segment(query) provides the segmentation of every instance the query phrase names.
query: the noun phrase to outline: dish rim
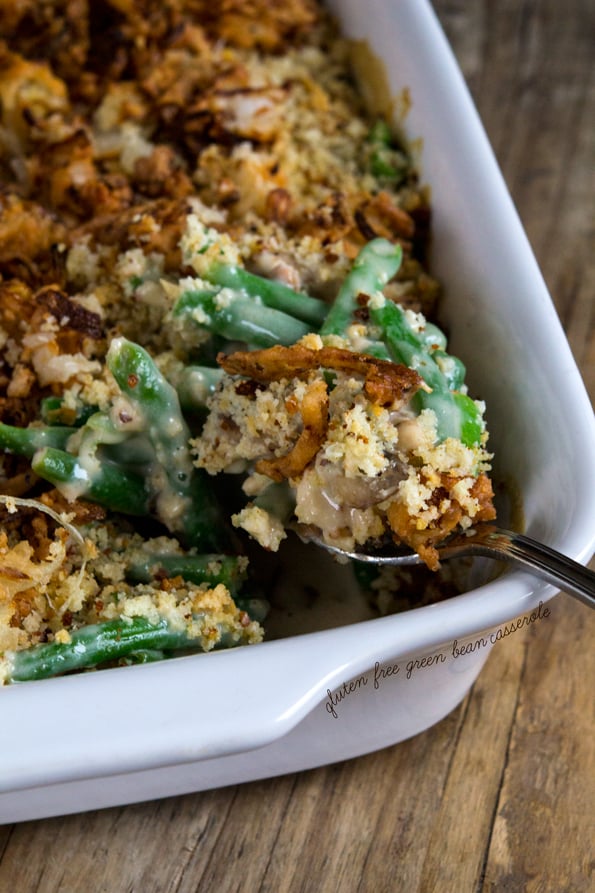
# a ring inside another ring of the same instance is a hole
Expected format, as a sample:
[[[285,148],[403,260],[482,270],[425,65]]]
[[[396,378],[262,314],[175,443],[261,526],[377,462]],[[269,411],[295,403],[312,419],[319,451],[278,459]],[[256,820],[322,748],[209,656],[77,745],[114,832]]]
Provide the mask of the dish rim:
[[[0,740],[3,756],[0,790],[8,791],[112,773],[116,764],[119,771],[133,771],[194,761],[258,748],[286,734],[319,703],[327,688],[355,676],[380,660],[429,653],[453,640],[475,635],[521,615],[553,597],[557,590],[520,570],[509,570],[505,575],[447,601],[416,608],[404,613],[226,652],[178,658],[162,663],[22,684],[1,690],[3,722]],[[574,463],[587,469],[575,494],[573,519],[547,543],[579,561],[588,560],[595,546],[592,506],[595,500],[595,471],[589,463],[595,451],[595,420],[571,351],[458,66],[428,0],[387,1],[377,6],[416,28],[435,52],[434,63],[443,73],[449,84],[448,101],[461,108],[481,168],[488,171],[485,188],[509,223],[508,238],[516,242],[509,250],[533,296],[529,305],[541,308],[539,335],[553,352],[556,369],[564,370],[573,387],[568,409],[579,436]],[[141,716],[133,716],[128,706],[153,688],[172,695],[156,719],[150,703]],[[50,731],[55,713],[77,703],[76,727],[67,737]],[[206,731],[197,716],[183,711],[189,692],[201,692],[201,714],[214,721]],[[357,0],[336,0],[330,7],[349,9],[357,7]],[[222,709],[221,700],[227,697],[240,711]],[[25,740],[43,727],[44,741]],[[256,697],[254,689],[264,684],[268,699]],[[116,733],[108,735],[109,722],[117,718]]]

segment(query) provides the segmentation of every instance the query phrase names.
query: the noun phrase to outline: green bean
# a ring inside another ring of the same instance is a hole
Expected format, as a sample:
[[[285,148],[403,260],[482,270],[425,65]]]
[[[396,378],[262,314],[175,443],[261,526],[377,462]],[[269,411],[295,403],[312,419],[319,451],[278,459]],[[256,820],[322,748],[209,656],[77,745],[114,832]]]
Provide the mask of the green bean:
[[[419,350],[427,350],[426,341],[423,336],[413,330],[407,320],[405,312],[401,306],[391,301],[385,300],[378,302],[372,302],[368,304],[368,308],[371,321],[381,328],[384,338],[388,342],[394,341],[406,343]]]
[[[158,553],[133,562],[126,570],[127,579],[135,583],[147,583],[159,576],[164,575],[169,578],[179,576],[189,582],[197,584],[207,583],[211,587],[222,583],[232,595],[236,593],[247,576],[245,561],[236,556],[213,553],[198,555],[180,555],[169,553]]]
[[[42,398],[40,405],[40,414],[43,421],[48,424],[61,424],[62,420],[61,415],[64,405],[64,400],[62,397],[52,396],[50,397]]]
[[[251,620],[261,623],[266,619],[270,609],[270,604],[267,599],[259,597],[235,597],[234,601],[238,610],[243,611],[249,616]]]
[[[414,330],[408,321],[404,310],[400,305],[388,300],[381,302],[369,304],[368,308],[371,321],[382,329],[386,341],[405,342],[417,349],[433,356],[438,355],[444,357],[448,356],[445,352],[447,341],[445,334],[435,324],[425,321],[419,330]]]
[[[187,365],[181,367],[172,374],[168,374],[168,379],[177,392],[182,410],[190,412],[204,409],[209,396],[213,394],[224,375],[223,369],[198,365]]]
[[[182,414],[177,393],[164,377],[149,354],[140,346],[123,338],[112,340],[107,356],[107,364],[122,392],[130,401],[142,424],[155,451],[156,465],[147,476],[147,484],[156,502],[157,517],[173,532],[182,533],[189,544],[208,551],[219,551],[225,540],[221,511],[209,483],[206,473],[193,467],[189,444],[190,432]]]
[[[483,431],[483,422],[480,409],[474,401],[457,390],[463,385],[465,368],[461,361],[449,355],[441,349],[433,350],[434,343],[442,343],[443,338],[436,338],[437,329],[431,329],[429,334],[422,328],[419,333],[414,331],[407,321],[404,311],[400,306],[390,301],[368,304],[371,321],[381,328],[385,341],[394,360],[415,369],[432,389],[431,393],[419,389],[412,399],[412,406],[419,412],[430,408],[436,415],[438,436],[441,441],[451,437],[461,440],[467,447],[479,444]]]
[[[311,327],[306,323],[283,312],[264,305],[253,299],[242,297],[231,290],[210,290],[184,291],[173,308],[173,317],[182,315],[214,333],[230,340],[242,341],[259,348],[271,347],[278,344],[289,345],[294,343],[311,331]]]
[[[295,510],[295,495],[286,480],[278,483],[274,482],[268,485],[262,492],[258,494],[254,500],[254,505],[263,510],[277,519],[285,526]]]
[[[466,371],[463,362],[441,349],[433,349],[434,345],[445,343],[444,335],[434,325],[428,332],[429,324],[422,329],[419,334],[413,331],[407,322],[402,308],[390,301],[381,306],[370,307],[370,319],[382,329],[385,342],[389,349],[389,358],[414,369],[432,389],[431,393],[421,390],[412,397],[412,405],[419,413],[424,409],[433,409],[437,420],[437,433],[440,440],[452,437],[461,440],[466,446],[474,446],[480,442],[484,427],[481,412],[473,400],[458,391],[463,386]],[[375,356],[382,356],[382,352],[374,352]]]
[[[473,399],[465,394],[456,392],[452,395],[459,411],[460,439],[465,445],[470,446],[478,445],[481,441],[485,426],[482,413]]]
[[[401,363],[415,370],[430,387],[442,390],[446,387],[446,381],[440,369],[431,356],[420,345],[416,347],[408,341],[402,341],[387,334],[386,341],[389,351],[394,362]]]
[[[99,462],[107,461],[121,468],[143,476],[147,478],[151,475],[155,458],[154,450],[145,432],[130,435],[117,441],[104,443],[98,442],[96,446],[95,459]],[[80,459],[84,455],[82,451],[78,454]],[[149,493],[149,483],[147,487]]]
[[[397,185],[405,178],[409,165],[406,156],[393,146],[393,137],[389,125],[382,119],[378,119],[372,127],[368,136],[370,172],[380,180],[389,180],[393,186]]]
[[[53,426],[57,426],[65,424],[73,425],[78,427],[85,423],[89,417],[97,411],[97,407],[77,401],[74,406],[67,404],[63,397],[52,396],[42,399],[40,407],[40,411],[41,419],[47,424]]]
[[[447,353],[444,350],[438,349],[432,352],[432,356],[446,380],[448,387],[451,391],[460,391],[464,384],[466,375],[466,368],[462,361],[457,357]]]
[[[437,421],[437,430],[440,441],[450,437],[460,440],[467,446],[477,446],[480,442],[484,427],[480,410],[472,399],[466,395],[445,390],[435,390],[430,393],[419,391],[414,395],[411,402],[414,408],[420,412],[425,409],[430,409],[435,413]]]
[[[0,423],[0,450],[19,455],[31,459],[37,450],[46,447],[61,449],[65,448],[72,434],[76,432],[77,428],[62,426],[51,426],[45,427],[30,426],[23,428]]]
[[[445,351],[447,346],[447,338],[443,331],[436,325],[426,320],[423,326],[416,335],[420,342],[428,349],[435,351],[440,350]]]
[[[79,464],[88,472],[91,477],[105,467],[116,468],[124,474],[129,473],[136,477],[145,479],[145,489],[147,500],[151,497],[146,479],[155,460],[154,450],[145,431],[126,431],[124,425],[116,423],[117,413],[107,412],[95,412],[69,443],[69,452],[76,456]]]
[[[202,274],[206,280],[216,285],[232,289],[251,298],[258,298],[268,307],[284,312],[317,328],[324,320],[328,311],[328,306],[325,302],[312,297],[305,293],[295,291],[283,283],[251,273],[243,268],[234,265],[214,262]]]
[[[357,298],[361,294],[369,296],[382,289],[398,270],[402,261],[402,247],[392,243],[385,239],[379,238],[371,241],[359,252],[349,273],[341,286],[337,296],[320,330],[320,335],[344,335],[353,321],[353,314],[358,308]]]
[[[142,477],[108,462],[98,463],[89,471],[73,454],[46,446],[35,453],[32,460],[32,468],[37,475],[55,486],[69,499],[82,498],[102,505],[114,511],[136,516],[147,515],[149,508],[149,496]]]
[[[419,412],[428,409],[435,413],[437,425],[437,434],[440,442],[450,437],[460,440],[465,445],[469,447],[477,446],[481,441],[484,427],[481,411],[475,402],[469,397],[461,393],[449,391],[447,384],[442,388],[437,387],[429,393],[421,390],[414,395],[411,401],[412,406]]]
[[[138,422],[126,406],[124,410],[124,423],[121,417],[122,407],[119,412],[99,411],[90,416],[69,443],[69,451],[77,456],[86,467],[93,467],[105,455],[117,464],[133,464],[134,470],[139,471],[139,466],[146,466],[154,459],[154,452],[144,431],[135,430],[138,426]]]
[[[212,482],[206,472],[201,469],[195,469],[192,474],[188,493],[189,497],[189,505],[184,515],[180,533],[187,547],[195,547],[202,551],[220,551],[229,549],[232,543],[221,506],[213,489]]]
[[[186,495],[192,470],[192,464],[189,449],[190,432],[183,418],[177,393],[164,377],[147,351],[138,345],[123,338],[117,338],[112,341],[107,356],[106,362],[122,392],[131,402],[135,415],[139,415],[141,428],[146,431],[155,451],[158,463],[165,469],[169,484],[175,493],[182,496]]]
[[[144,664],[158,662],[167,658],[166,652],[155,649],[140,649],[137,651],[132,652],[122,659],[122,662],[128,665]]]
[[[361,351],[366,354],[382,360],[392,361],[392,358],[385,344],[380,341],[370,340]]]
[[[119,660],[143,652],[173,652],[182,650],[203,651],[200,638],[189,636],[186,629],[176,629],[163,617],[156,624],[143,617],[116,619],[86,626],[70,633],[70,641],[40,644],[21,651],[5,652],[4,658],[8,669],[6,682],[11,683],[38,680]],[[237,644],[236,637],[230,629],[218,624],[220,637],[216,647],[228,647]]]

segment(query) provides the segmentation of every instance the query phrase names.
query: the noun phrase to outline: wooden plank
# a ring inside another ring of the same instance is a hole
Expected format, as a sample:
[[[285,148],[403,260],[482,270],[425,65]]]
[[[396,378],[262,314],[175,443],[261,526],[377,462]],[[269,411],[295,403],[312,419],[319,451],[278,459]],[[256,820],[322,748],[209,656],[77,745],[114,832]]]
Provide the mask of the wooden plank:
[[[595,271],[593,256],[595,229],[592,198],[595,193],[595,127],[595,57],[592,39],[595,27],[595,6],[576,0],[569,5],[550,0],[538,2],[503,0],[496,7],[490,3],[440,0],[434,4],[464,73],[565,329],[575,357],[580,364],[590,397],[595,401]]]
[[[475,686],[451,763],[439,810],[433,820],[431,828],[425,827],[430,839],[418,889],[422,891],[445,890],[476,890],[483,873],[486,849],[506,765],[511,728],[514,723],[526,650],[526,627],[497,644],[482,675]]]
[[[19,879],[18,891],[77,891],[87,889],[111,891],[128,890],[159,890],[176,889],[188,859],[198,841],[218,834],[233,800],[235,793],[231,790],[202,795],[200,804],[193,798],[172,798],[157,802],[20,824],[13,827],[9,845],[0,864],[0,890],[11,890],[14,877]],[[28,856],[32,853],[37,854],[34,860]],[[161,866],[168,868],[167,876]],[[90,877],[94,886],[88,886]]]
[[[423,734],[394,747],[296,779],[295,793],[285,817],[262,888],[263,892],[314,893],[318,891],[373,889],[379,892],[393,890],[397,875],[403,890],[415,890],[427,842],[417,831],[438,807],[445,778],[464,714],[464,708],[459,708],[435,728],[432,734]],[[303,802],[310,805],[304,812]]]
[[[593,681],[595,677],[595,654],[593,650],[593,617],[587,608],[565,596],[559,596],[551,606],[551,621],[530,630],[527,662],[511,739],[507,766],[490,847],[483,890],[534,893],[541,891],[567,891],[587,893],[593,889],[593,838],[595,827],[595,701],[593,697]]]

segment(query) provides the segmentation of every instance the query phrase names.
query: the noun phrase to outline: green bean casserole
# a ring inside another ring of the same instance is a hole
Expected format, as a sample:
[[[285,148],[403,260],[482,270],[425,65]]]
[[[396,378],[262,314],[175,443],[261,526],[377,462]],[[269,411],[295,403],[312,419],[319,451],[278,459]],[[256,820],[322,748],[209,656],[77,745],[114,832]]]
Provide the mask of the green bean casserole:
[[[337,570],[350,575],[371,616],[443,597],[455,584],[439,565],[436,545],[450,534],[494,517],[483,403],[468,396],[463,362],[448,352],[446,337],[436,323],[439,286],[427,268],[431,205],[412,156],[388,117],[367,112],[352,73],[349,46],[315,0],[61,0],[0,2],[0,680],[8,684],[81,670],[158,660],[179,654],[261,642],[275,613],[273,577],[287,590],[292,579],[283,562],[303,548],[292,530],[313,530],[328,543],[345,548],[391,540],[417,551],[426,564],[419,570],[370,572],[352,563]]]

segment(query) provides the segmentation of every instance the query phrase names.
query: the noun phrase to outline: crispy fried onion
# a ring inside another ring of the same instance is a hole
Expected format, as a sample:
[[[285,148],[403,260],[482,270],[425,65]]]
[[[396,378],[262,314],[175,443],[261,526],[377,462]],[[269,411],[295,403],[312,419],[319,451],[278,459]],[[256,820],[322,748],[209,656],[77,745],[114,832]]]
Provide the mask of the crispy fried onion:
[[[437,506],[445,506],[435,521],[420,530],[417,516],[410,514],[406,505],[397,501],[390,503],[387,512],[387,518],[397,543],[405,543],[415,550],[432,571],[440,567],[439,556],[436,546],[457,529],[466,512],[455,497],[453,491],[460,478],[443,472],[440,477],[440,486],[435,488],[432,503]],[[482,473],[478,476],[470,490],[470,496],[477,500],[478,508],[473,518],[475,523],[494,520],[496,513],[492,502],[493,494],[491,483],[486,474]]]
[[[308,387],[301,402],[300,408],[303,424],[303,428],[299,437],[290,452],[280,458],[259,460],[255,466],[257,472],[264,474],[280,483],[284,478],[288,479],[298,477],[315,456],[325,440],[328,427],[328,412],[329,402],[326,382],[322,379],[316,379]]]
[[[314,370],[324,368],[364,377],[364,390],[371,402],[381,406],[394,406],[409,400],[422,384],[422,379],[416,372],[406,366],[341,348],[325,347],[315,350],[299,344],[288,347],[278,346],[262,350],[247,352],[239,351],[229,355],[219,354],[217,361],[227,373],[246,376],[260,383],[267,383],[285,378],[302,377]]]
[[[88,544],[77,527],[72,524],[69,518],[64,513],[60,514],[50,507],[36,499],[22,498],[0,494],[0,505],[4,505],[9,513],[14,513],[20,508],[28,508],[37,510],[44,513],[52,518],[60,527],[65,529],[67,532],[80,548],[82,557],[82,563],[79,573],[79,584],[82,579],[84,574],[89,556]],[[6,576],[7,568],[1,568],[0,575]]]

